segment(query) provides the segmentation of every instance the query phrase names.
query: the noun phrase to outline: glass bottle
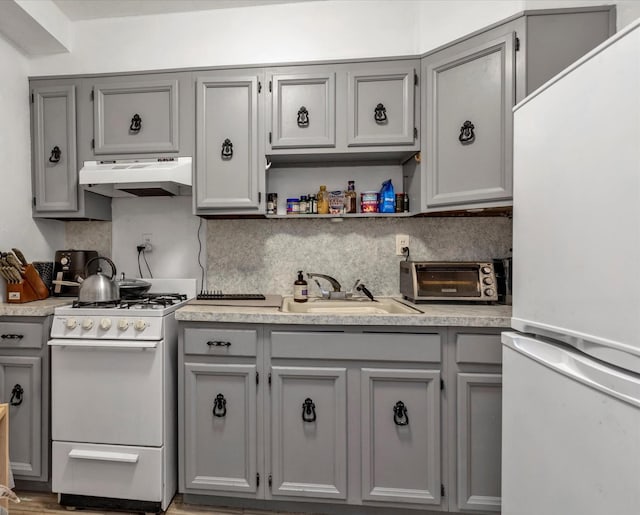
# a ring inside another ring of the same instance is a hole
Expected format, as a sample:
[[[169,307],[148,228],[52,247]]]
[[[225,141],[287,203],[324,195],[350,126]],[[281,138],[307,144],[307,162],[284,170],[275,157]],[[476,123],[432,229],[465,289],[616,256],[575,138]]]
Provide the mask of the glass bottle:
[[[357,213],[357,202],[355,188],[355,181],[350,180],[352,181],[348,181],[348,189],[345,193],[345,213]]]
[[[329,214],[329,208],[328,193],[326,190],[326,185],[321,185],[317,197],[318,214]]]

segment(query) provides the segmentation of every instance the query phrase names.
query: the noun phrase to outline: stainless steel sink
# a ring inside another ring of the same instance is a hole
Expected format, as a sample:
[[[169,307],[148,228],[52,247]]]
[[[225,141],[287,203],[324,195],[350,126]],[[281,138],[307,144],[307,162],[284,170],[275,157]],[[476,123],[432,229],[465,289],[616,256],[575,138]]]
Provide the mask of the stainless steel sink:
[[[317,298],[310,298],[307,302],[299,303],[289,297],[284,299],[281,307],[281,311],[287,313],[330,314],[352,314],[375,315],[402,314],[421,314],[421,311],[392,298],[379,298],[374,301],[364,298],[359,298],[344,300],[332,300]]]

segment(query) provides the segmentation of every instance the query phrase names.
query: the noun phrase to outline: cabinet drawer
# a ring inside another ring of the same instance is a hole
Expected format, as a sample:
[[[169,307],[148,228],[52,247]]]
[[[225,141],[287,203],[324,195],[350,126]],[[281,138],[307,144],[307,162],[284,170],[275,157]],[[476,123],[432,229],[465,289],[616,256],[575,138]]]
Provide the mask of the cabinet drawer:
[[[245,330],[238,330],[198,328],[186,328],[184,332],[184,354],[207,355],[234,356],[256,356],[257,350],[257,331],[249,329]]]
[[[147,501],[162,501],[162,448],[155,448],[74,443],[68,442],[52,442],[52,491],[62,493]]]
[[[439,333],[398,333],[366,332],[353,334],[325,332],[283,332],[275,331],[271,333],[272,349],[272,357],[278,358],[352,359],[363,360],[437,362],[441,361],[441,338]]]
[[[488,364],[495,364],[500,365],[502,362],[502,353],[501,338],[500,334],[456,333],[456,363],[463,363]]]
[[[43,345],[43,324],[39,323],[13,322],[0,322],[0,349],[12,348],[41,348]]]

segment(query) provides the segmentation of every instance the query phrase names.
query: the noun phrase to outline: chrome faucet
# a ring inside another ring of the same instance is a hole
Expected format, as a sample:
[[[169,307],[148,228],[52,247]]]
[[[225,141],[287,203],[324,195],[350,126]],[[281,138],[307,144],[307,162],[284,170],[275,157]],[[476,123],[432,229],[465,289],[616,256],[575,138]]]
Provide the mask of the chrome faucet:
[[[335,294],[342,294],[342,298],[345,298],[345,292],[341,292],[341,284],[334,278],[330,276],[324,274],[314,273],[307,273],[307,277],[314,280],[314,281],[318,286],[321,292],[323,298],[338,298],[341,296]],[[330,283],[334,291],[329,291],[324,289],[321,284],[316,278],[320,278],[324,279]]]

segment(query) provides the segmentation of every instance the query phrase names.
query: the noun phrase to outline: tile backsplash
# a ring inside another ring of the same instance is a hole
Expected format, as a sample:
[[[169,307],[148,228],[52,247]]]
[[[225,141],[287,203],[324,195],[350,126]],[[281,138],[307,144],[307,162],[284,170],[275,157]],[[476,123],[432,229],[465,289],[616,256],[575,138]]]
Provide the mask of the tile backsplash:
[[[422,217],[416,218],[349,218],[335,222],[328,219],[218,219],[206,221],[206,263],[203,255],[202,263],[206,271],[205,288],[232,293],[264,293],[291,294],[297,271],[323,273],[334,277],[348,290],[358,278],[376,295],[399,295],[399,263],[403,258],[395,255],[395,234],[407,234],[410,238],[410,260],[482,260],[510,256],[512,237],[512,222],[506,217]],[[112,222],[67,222],[66,243],[68,248],[96,249],[103,255],[112,256]],[[176,245],[186,245],[193,239],[192,230],[184,233],[173,232]],[[310,282],[310,294],[319,294],[317,286]],[[162,259],[162,249],[156,249],[154,259]],[[170,269],[169,263],[164,263],[163,269]]]
[[[497,217],[459,218],[451,217],[433,218],[386,218],[366,219],[360,218],[342,219],[338,223],[325,219],[216,220],[207,222],[207,288],[232,292],[250,292],[291,294],[297,270],[327,274],[336,278],[348,290],[358,278],[376,295],[399,295],[399,263],[403,258],[395,255],[395,234],[407,234],[410,238],[410,259],[431,260],[478,260],[510,256],[512,236],[511,219]],[[310,283],[310,293],[318,295],[317,285]]]

